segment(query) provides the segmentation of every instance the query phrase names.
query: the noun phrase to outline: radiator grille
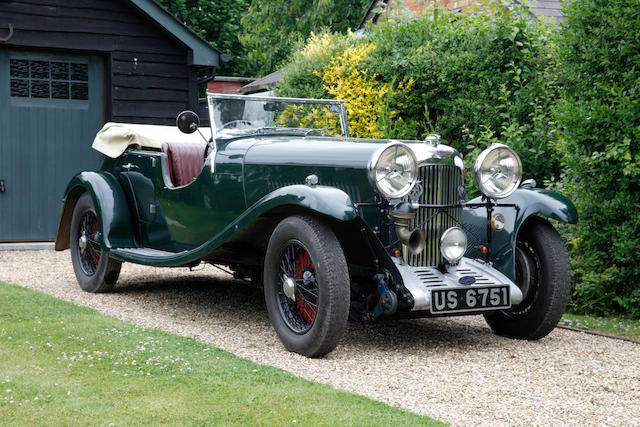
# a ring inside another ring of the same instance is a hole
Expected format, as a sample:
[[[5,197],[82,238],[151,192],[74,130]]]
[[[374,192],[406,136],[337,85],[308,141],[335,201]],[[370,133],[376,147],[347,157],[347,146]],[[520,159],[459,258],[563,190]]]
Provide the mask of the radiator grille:
[[[427,208],[419,209],[415,219],[409,224],[412,229],[419,226],[424,230],[426,238],[425,248],[422,253],[415,255],[409,254],[405,246],[404,255],[405,261],[412,266],[438,266],[443,260],[440,250],[440,237],[445,230],[456,225],[460,226],[462,219],[462,207],[446,208],[443,213],[434,208]],[[419,199],[419,203],[432,204],[452,204],[458,202],[459,198],[457,189],[463,182],[463,173],[461,169],[455,166],[447,165],[430,165],[419,168],[419,178],[423,188],[423,192]]]

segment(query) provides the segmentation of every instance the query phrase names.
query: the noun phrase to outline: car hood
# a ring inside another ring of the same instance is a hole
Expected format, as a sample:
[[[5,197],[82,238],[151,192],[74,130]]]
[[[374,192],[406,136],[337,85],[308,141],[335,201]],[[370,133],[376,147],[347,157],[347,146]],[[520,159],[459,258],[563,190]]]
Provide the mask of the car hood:
[[[375,197],[375,189],[370,180],[368,169],[370,163],[376,152],[385,148],[387,144],[401,142],[411,146],[420,164],[430,164],[437,163],[461,166],[463,161],[452,148],[442,145],[435,146],[414,141],[380,140],[347,139],[323,137],[305,138],[286,136],[273,136],[257,138],[242,138],[229,143],[224,149],[230,154],[243,156],[243,177],[245,188],[246,205],[250,206],[261,198],[278,189],[289,185],[304,184],[306,178],[312,174],[316,176],[320,185],[334,187],[345,191],[354,202],[372,202]]]
[[[420,164],[435,163],[447,163],[462,166],[461,160],[455,161],[461,156],[452,148],[443,144],[436,146],[415,141],[399,140],[347,139],[325,137],[303,138],[294,138],[288,137],[255,138],[252,142],[245,139],[241,142],[247,149],[244,160],[244,164],[283,165],[308,165],[342,167],[361,169],[366,169],[374,153],[390,143],[403,143],[409,145],[413,150]]]

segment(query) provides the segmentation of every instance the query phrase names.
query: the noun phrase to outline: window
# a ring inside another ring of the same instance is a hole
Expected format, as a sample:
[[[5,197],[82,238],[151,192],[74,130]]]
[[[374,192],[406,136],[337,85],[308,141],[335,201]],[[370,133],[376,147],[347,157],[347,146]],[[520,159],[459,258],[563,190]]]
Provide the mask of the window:
[[[88,64],[84,63],[38,60],[12,58],[10,62],[10,93],[12,97],[55,99],[88,100]]]

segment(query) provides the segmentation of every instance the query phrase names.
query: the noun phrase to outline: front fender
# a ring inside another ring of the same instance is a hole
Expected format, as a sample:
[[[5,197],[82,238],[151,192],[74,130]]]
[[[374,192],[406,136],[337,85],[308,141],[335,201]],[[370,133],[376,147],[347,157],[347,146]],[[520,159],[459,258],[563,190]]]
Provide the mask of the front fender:
[[[113,175],[103,172],[82,172],[74,177],[67,186],[61,209],[55,244],[55,250],[59,251],[70,248],[70,241],[69,241],[71,224],[74,208],[78,199],[83,193],[87,192],[91,195],[99,222],[100,232],[99,241],[103,250],[121,247],[132,247],[136,246],[131,225],[132,218],[126,196],[117,180]]]
[[[502,204],[516,204],[519,209],[508,207],[496,207],[493,214],[500,213],[505,216],[505,227],[501,232],[492,231],[491,251],[493,266],[509,278],[515,281],[515,275],[514,252],[518,234],[523,224],[532,216],[538,214],[561,222],[575,224],[578,220],[578,213],[573,203],[564,196],[549,190],[521,188],[508,197],[498,201]],[[486,242],[486,234],[487,214],[485,208],[464,208],[463,213],[463,223],[468,236],[469,246],[465,256],[472,258],[484,258],[480,251],[479,244]],[[481,198],[476,198],[468,203],[481,203]]]
[[[175,266],[186,265],[206,257],[209,253],[220,246],[241,230],[263,214],[278,208],[291,208],[300,207],[342,221],[351,221],[357,217],[357,210],[350,198],[344,191],[332,187],[320,186],[292,185],[280,188],[266,195],[251,206],[242,214],[217,234],[201,245],[191,250],[177,253],[166,252],[161,255],[155,253],[151,256],[137,252],[115,250],[114,253],[118,259],[156,266]]]
[[[342,221],[349,221],[357,218],[357,209],[348,194],[341,190],[333,187],[323,186],[292,185],[290,186],[282,187],[265,196],[257,202],[251,209],[261,213],[268,211],[279,206],[292,205],[302,207],[336,219]]]

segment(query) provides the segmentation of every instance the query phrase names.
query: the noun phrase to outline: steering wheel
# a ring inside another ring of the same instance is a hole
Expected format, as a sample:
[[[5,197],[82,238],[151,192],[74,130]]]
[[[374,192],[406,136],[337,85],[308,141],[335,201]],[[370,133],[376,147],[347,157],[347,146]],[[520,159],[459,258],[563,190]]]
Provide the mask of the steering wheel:
[[[250,121],[244,120],[233,120],[222,125],[220,129],[233,128],[239,128],[239,125],[246,126],[251,126],[254,124]]]

